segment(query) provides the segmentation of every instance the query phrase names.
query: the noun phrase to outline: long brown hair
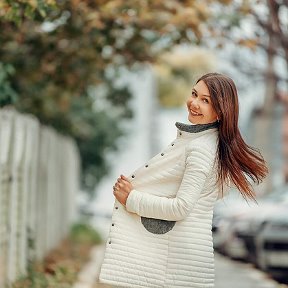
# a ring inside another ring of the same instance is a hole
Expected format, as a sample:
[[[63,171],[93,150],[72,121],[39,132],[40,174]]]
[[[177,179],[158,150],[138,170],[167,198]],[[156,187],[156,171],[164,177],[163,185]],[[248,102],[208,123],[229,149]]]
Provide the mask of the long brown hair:
[[[239,109],[237,89],[233,80],[225,75],[217,73],[208,73],[199,78],[196,83],[202,80],[207,86],[209,90],[212,104],[219,118],[219,137],[217,158],[219,170],[218,171],[218,181],[221,185],[223,193],[223,184],[232,181],[245,199],[250,198],[255,199],[255,193],[248,179],[249,178],[255,183],[259,184],[267,174],[268,170],[264,159],[258,150],[246,144],[241,135],[238,126]]]

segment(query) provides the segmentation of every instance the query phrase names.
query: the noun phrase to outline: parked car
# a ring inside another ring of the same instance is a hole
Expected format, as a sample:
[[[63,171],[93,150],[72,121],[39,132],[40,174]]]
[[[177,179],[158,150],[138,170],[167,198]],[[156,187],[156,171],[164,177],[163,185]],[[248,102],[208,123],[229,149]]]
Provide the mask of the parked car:
[[[286,278],[288,281],[288,211],[287,207],[282,207],[277,213],[266,222],[258,236],[256,238],[255,244],[257,252],[257,261],[261,269],[267,271],[275,277],[280,278]]]
[[[274,203],[266,202],[262,202],[264,203],[259,203],[259,206],[255,208],[248,212],[243,216],[242,225],[238,225],[236,221],[234,224],[234,231],[235,237],[245,245],[246,255],[245,259],[257,265],[257,255],[255,245],[255,240],[258,235],[268,219],[278,211],[278,206]]]
[[[235,203],[228,209],[224,209],[224,212],[219,213],[223,207],[216,207],[215,214],[215,220],[213,225],[214,237],[214,245],[215,249],[234,258],[239,258],[248,260],[257,263],[257,255],[255,245],[255,238],[261,230],[268,219],[274,215],[279,208],[279,205],[285,205],[286,200],[288,204],[288,196],[287,187],[284,187],[258,200],[258,205],[243,203],[243,202],[237,205]]]
[[[250,232],[254,226],[252,222],[257,221],[254,219],[265,219],[265,216],[271,213],[277,207],[268,204],[257,206],[253,205],[253,206],[242,207],[231,211],[224,216],[223,217],[222,221],[219,221],[219,225],[217,235],[214,236],[216,245],[218,250],[223,253],[233,258],[249,260],[251,259],[251,246],[249,241],[248,234],[250,237]]]
[[[258,235],[262,230],[267,222],[276,214],[283,209],[288,209],[288,187],[284,186],[271,193],[259,200],[259,206],[248,214],[246,218],[249,223],[246,227],[246,229],[238,230],[237,235],[245,244],[248,254],[247,259],[251,262],[259,266],[256,245],[256,239]]]
[[[239,240],[235,235],[234,230],[237,225],[240,226],[243,224],[245,225],[243,221],[247,212],[255,205],[250,206],[242,198],[238,191],[231,191],[230,194],[223,199],[218,201],[215,206],[212,227],[214,248],[220,252],[228,255],[234,258],[245,258],[247,255],[247,251],[244,242]]]
[[[247,250],[243,241],[237,237],[237,233],[234,232],[239,228],[236,228],[246,222],[242,222],[244,214],[238,213],[232,215],[228,215],[223,217],[219,224],[217,234],[216,236],[214,232],[214,245],[215,249],[224,254],[236,259],[246,259],[248,255]]]

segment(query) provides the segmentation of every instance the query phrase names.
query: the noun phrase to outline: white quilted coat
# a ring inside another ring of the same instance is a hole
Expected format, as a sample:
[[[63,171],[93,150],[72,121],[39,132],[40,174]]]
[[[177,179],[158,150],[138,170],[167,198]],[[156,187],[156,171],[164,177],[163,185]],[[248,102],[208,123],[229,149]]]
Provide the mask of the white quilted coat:
[[[141,288],[147,287],[164,288],[206,288],[214,287],[214,259],[211,228],[212,224],[213,207],[219,193],[219,188],[216,184],[216,176],[217,168],[215,162],[218,137],[218,128],[210,125],[188,125],[177,122],[177,138],[162,151],[129,176],[134,189],[130,192],[125,209],[116,199],[113,213],[110,233],[106,245],[105,257],[101,267],[100,282],[110,284],[114,287]],[[203,131],[195,132],[200,127]]]

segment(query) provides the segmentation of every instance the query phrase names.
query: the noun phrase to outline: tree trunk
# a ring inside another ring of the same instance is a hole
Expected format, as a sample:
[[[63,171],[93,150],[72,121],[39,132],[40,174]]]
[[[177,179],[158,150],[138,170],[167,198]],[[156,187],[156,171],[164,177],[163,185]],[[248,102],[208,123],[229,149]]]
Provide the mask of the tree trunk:
[[[278,170],[275,166],[277,157],[276,153],[278,149],[274,146],[280,145],[279,126],[279,120],[277,114],[279,114],[276,103],[277,79],[275,76],[274,65],[274,52],[276,48],[274,38],[271,32],[267,31],[269,36],[269,40],[267,52],[267,67],[265,75],[266,80],[265,83],[265,101],[262,109],[259,113],[255,115],[253,132],[254,137],[253,141],[253,145],[258,148],[261,152],[268,165],[269,173],[262,185],[258,186],[257,190],[258,194],[265,194],[271,192],[276,183],[275,183],[275,172]]]

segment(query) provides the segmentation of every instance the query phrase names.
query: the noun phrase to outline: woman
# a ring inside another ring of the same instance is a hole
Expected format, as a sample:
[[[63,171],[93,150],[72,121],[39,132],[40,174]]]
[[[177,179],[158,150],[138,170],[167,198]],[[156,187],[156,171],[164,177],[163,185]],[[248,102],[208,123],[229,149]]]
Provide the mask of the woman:
[[[105,256],[101,269],[100,282],[106,283],[120,287],[142,288],[146,287],[165,288],[203,288],[214,287],[214,261],[211,229],[214,203],[217,199],[222,197],[229,186],[234,184],[245,198],[256,199],[252,187],[247,177],[258,183],[266,176],[267,168],[261,154],[244,143],[238,128],[238,97],[234,82],[226,76],[216,73],[210,73],[201,77],[193,88],[191,96],[187,101],[188,119],[193,125],[177,123],[177,138],[165,149],[150,160],[128,177],[121,175],[113,187],[114,194],[116,198],[109,237],[107,241]]]

